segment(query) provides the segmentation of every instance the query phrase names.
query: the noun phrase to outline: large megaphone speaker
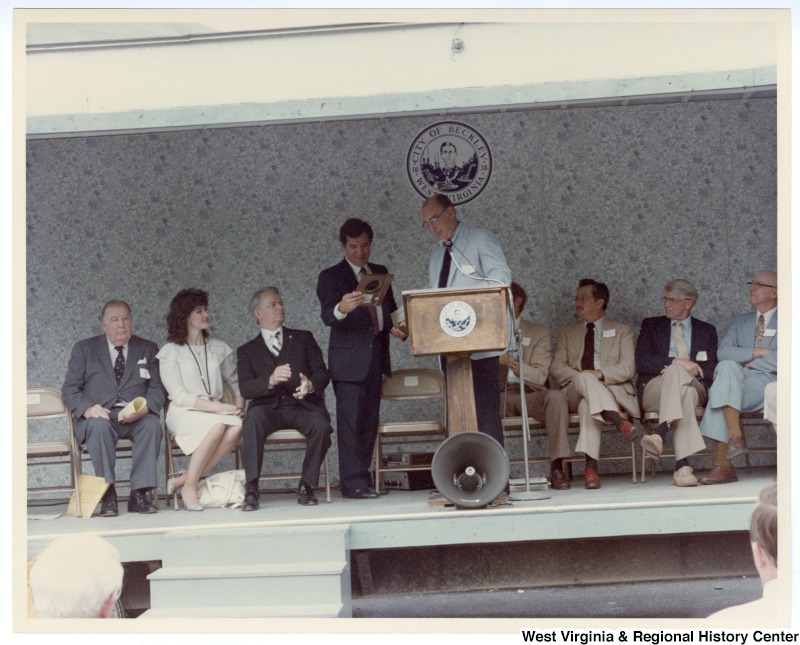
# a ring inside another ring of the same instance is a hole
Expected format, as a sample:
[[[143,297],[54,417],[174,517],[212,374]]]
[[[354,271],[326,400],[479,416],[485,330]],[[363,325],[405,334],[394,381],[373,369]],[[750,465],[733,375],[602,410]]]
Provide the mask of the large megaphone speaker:
[[[507,456],[502,446],[493,438],[485,434],[477,432],[463,432],[451,436],[444,441],[435,452],[431,467],[434,484],[440,493],[459,508],[481,508],[487,506],[505,489],[509,476],[509,466]]]

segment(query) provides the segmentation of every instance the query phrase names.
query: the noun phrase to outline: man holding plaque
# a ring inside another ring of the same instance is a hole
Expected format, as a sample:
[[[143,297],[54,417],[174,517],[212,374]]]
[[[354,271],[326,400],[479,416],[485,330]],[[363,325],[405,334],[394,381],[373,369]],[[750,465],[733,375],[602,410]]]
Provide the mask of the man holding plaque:
[[[404,323],[393,327],[391,315],[397,308],[391,287],[383,289],[385,279],[378,276],[389,274],[387,267],[369,262],[373,232],[368,222],[351,217],[341,226],[339,238],[345,256],[341,262],[322,271],[318,276],[317,290],[323,322],[331,328],[328,352],[328,364],[336,395],[337,439],[342,496],[347,498],[362,499],[378,498],[379,493],[373,489],[369,469],[371,465],[378,423],[383,375],[391,375],[389,334],[404,341],[408,334]],[[373,281],[368,278],[372,273],[376,276]]]

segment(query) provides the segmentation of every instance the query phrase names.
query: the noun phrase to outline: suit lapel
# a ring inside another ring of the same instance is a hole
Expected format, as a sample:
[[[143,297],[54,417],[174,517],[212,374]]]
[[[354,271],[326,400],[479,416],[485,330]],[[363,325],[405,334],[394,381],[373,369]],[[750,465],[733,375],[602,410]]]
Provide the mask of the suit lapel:
[[[276,365],[275,357],[267,346],[263,337],[260,332],[259,334],[254,340],[254,349],[257,360],[265,367],[264,372],[266,374],[271,374]]]
[[[672,336],[673,332],[672,321],[665,316],[662,317],[663,323],[663,331],[658,334],[657,341],[660,345],[659,350],[659,354],[665,356],[669,356],[670,348],[672,341]],[[694,338],[690,338],[690,345],[694,347]],[[694,337],[695,332],[695,328],[693,324],[692,330],[692,334]]]
[[[116,379],[110,357],[107,338],[105,335],[99,335],[95,344],[96,359],[101,364],[111,383],[116,383]]]
[[[339,265],[341,278],[344,284],[348,287],[349,291],[355,290],[358,284],[358,280],[350,265],[345,258]]]
[[[608,358],[613,355],[612,351],[614,342],[616,338],[616,333],[612,336],[606,336],[606,333],[611,330],[616,330],[614,324],[609,321],[604,321],[602,332],[601,340],[600,361],[601,365],[605,364]]]
[[[533,351],[532,333],[526,321],[522,320],[520,322],[520,328],[522,332],[522,338],[521,342],[523,343],[523,361],[526,365],[530,364],[530,358]],[[524,344],[526,337],[529,341],[527,345]],[[520,368],[522,371],[522,366]]]
[[[778,315],[777,310],[773,315],[769,323],[765,327],[765,329],[773,329],[777,331],[771,336],[766,336],[766,333],[762,341],[762,346],[765,346],[771,348],[775,346],[777,337]]]
[[[692,360],[696,360],[696,357],[699,351],[705,350],[707,343],[704,334],[701,338],[701,326],[694,317],[690,317],[692,328],[690,339],[690,356]]]
[[[284,338],[279,358],[283,361],[288,361],[290,356],[292,356],[294,351],[294,347],[297,342],[294,336],[294,330],[284,327],[283,328],[283,338]]]
[[[573,357],[573,368],[580,371],[586,332],[585,328],[585,324],[581,322],[575,325],[574,329],[575,331],[569,342],[572,344],[571,353]]]
[[[125,363],[125,367],[122,378],[120,382],[120,387],[130,379],[137,367],[137,363],[140,357],[140,348],[138,343],[132,336],[128,343],[128,355]]]

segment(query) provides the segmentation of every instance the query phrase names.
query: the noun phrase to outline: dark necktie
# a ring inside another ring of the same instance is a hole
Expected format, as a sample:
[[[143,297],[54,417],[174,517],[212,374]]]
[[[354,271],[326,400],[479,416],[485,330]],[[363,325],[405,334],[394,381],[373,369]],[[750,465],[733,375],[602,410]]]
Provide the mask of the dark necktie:
[[[594,323],[587,323],[582,359],[581,360],[581,370],[594,370]]]
[[[369,312],[372,321],[373,329],[373,334],[376,335],[380,332],[376,306],[368,306],[367,308]],[[366,270],[362,267],[359,272],[359,277],[362,277],[367,274]]]
[[[116,379],[118,385],[120,383],[125,369],[125,360],[123,352],[125,346],[114,347],[118,353],[114,365],[114,372]]]
[[[451,264],[451,258],[450,247],[446,246],[439,277],[438,286],[439,288],[443,288],[447,287],[449,275]]]

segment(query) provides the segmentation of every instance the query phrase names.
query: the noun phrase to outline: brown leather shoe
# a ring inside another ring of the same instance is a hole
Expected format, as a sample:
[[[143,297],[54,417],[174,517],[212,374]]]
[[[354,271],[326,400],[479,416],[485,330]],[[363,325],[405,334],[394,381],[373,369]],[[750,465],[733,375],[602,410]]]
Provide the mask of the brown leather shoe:
[[[623,437],[626,441],[632,441],[634,438],[636,430],[635,425],[631,422],[626,420],[622,420],[617,424],[617,428],[621,433]]]
[[[595,467],[586,467],[584,474],[584,483],[586,489],[597,489],[601,486],[598,472]]]
[[[729,439],[727,457],[729,460],[748,452],[748,449],[745,447],[743,438],[740,434],[739,436],[733,437]]]
[[[709,473],[699,479],[700,483],[708,485],[729,483],[738,481],[738,477],[735,470],[732,466],[723,466],[715,463]]]
[[[563,490],[570,489],[571,485],[569,481],[561,468],[556,468],[551,470],[550,479],[550,485],[552,489],[559,490]]]

